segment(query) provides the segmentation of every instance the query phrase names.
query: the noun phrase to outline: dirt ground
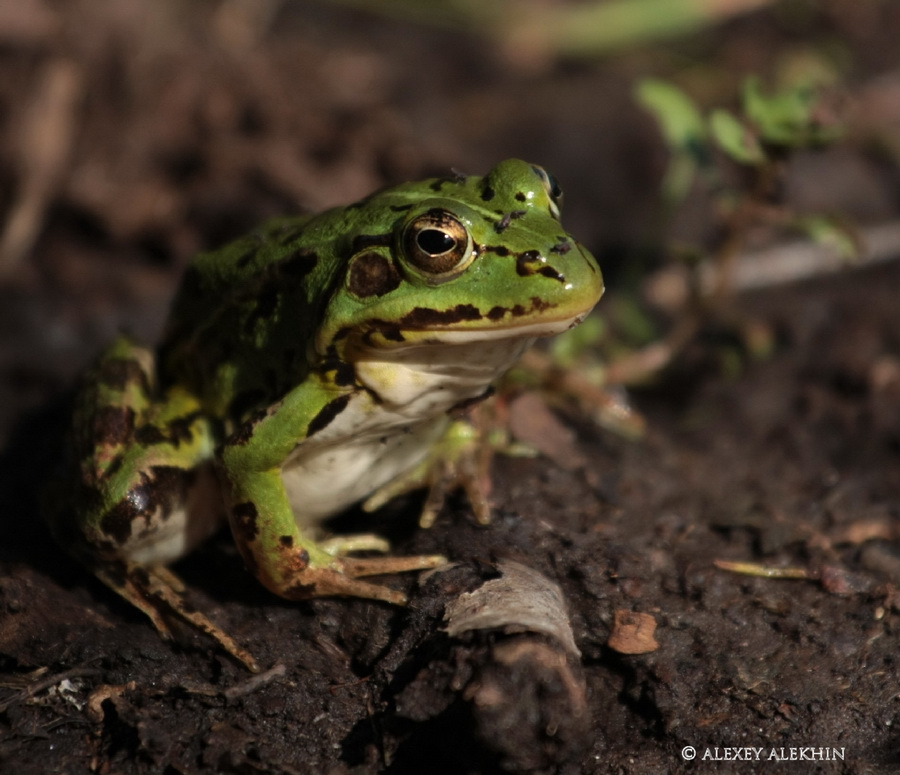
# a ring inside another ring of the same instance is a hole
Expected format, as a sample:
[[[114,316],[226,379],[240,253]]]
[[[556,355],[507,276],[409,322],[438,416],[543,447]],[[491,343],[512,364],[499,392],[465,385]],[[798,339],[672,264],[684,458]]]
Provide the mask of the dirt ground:
[[[408,610],[358,601],[281,602],[250,578],[225,532],[178,565],[192,601],[257,656],[264,670],[257,677],[186,628],[172,644],[52,543],[37,505],[57,464],[68,390],[75,376],[119,329],[154,342],[181,271],[193,253],[240,234],[268,216],[350,202],[383,184],[456,168],[479,173],[501,158],[521,156],[550,168],[565,185],[565,225],[598,256],[610,290],[596,310],[601,317],[665,263],[670,238],[705,240],[716,231],[710,201],[699,194],[671,220],[663,217],[658,191],[665,155],[656,127],[631,98],[636,80],[647,75],[676,78],[705,104],[728,104],[746,73],[770,75],[815,50],[839,63],[854,118],[847,141],[827,152],[802,155],[791,168],[784,191],[792,207],[839,212],[868,228],[896,222],[900,208],[900,5],[777,2],[688,36],[595,59],[564,59],[457,29],[375,16],[330,3],[153,2],[134,0],[0,2],[0,346],[0,773],[354,773],[888,773],[900,771],[900,596],[900,262],[893,260],[734,296],[729,315],[767,333],[774,345],[766,358],[752,358],[721,322],[706,325],[653,383],[629,391],[629,400],[648,422],[645,437],[631,441],[563,411],[551,428],[572,430],[555,455],[497,459],[492,525],[478,526],[464,497],[452,498],[430,531],[415,527],[420,498],[405,497],[368,517],[357,510],[336,520],[335,532],[369,530],[388,536],[398,554],[442,552],[457,564],[430,577],[389,579],[411,593]],[[551,625],[510,627],[505,619],[469,626],[460,602],[476,600],[478,611],[524,597]],[[784,578],[735,572],[727,562],[781,570]]]

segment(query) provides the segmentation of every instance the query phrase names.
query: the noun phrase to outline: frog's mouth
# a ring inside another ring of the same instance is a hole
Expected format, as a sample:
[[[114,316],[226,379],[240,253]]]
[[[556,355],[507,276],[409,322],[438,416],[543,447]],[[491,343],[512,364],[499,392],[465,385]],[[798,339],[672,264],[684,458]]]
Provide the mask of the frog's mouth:
[[[395,323],[384,321],[372,321],[371,326],[361,337],[365,346],[381,349],[400,349],[404,347],[437,344],[449,345],[512,339],[531,339],[556,335],[577,326],[590,311],[590,308],[571,314],[552,315],[553,306],[535,297],[529,309],[518,305],[512,308],[494,307],[483,314],[472,304],[460,304],[447,310],[416,308]]]

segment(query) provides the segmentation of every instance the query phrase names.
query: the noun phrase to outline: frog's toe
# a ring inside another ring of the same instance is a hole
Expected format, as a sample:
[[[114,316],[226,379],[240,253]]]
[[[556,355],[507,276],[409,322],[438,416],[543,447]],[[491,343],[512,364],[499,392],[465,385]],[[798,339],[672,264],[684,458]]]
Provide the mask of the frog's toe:
[[[102,569],[94,571],[100,580],[148,616],[161,637],[167,640],[173,640],[172,630],[167,619],[167,615],[175,615],[196,629],[208,634],[227,652],[253,672],[259,672],[258,664],[252,655],[238,644],[234,639],[202,613],[192,608],[184,599],[185,584],[173,572],[161,566],[152,567],[129,564],[106,571]]]
[[[490,496],[491,486],[490,469],[494,450],[486,434],[480,429],[467,420],[456,420],[451,424],[442,440],[422,463],[379,488],[362,504],[365,511],[374,511],[400,495],[419,489],[427,488],[428,494],[422,508],[419,522],[421,527],[427,528],[433,525],[444,503],[455,490],[461,488],[465,491],[479,524],[489,524],[491,516]]]
[[[310,597],[328,597],[332,596],[351,597],[382,601],[396,605],[405,605],[408,597],[400,591],[384,585],[363,581],[362,577],[432,569],[446,563],[446,558],[439,555],[424,555],[420,556],[375,558],[342,558],[330,567],[308,567],[296,575],[290,585],[278,593],[289,599],[306,599]]]
[[[341,557],[354,552],[369,551],[384,553],[390,551],[390,543],[384,538],[374,534],[353,534],[355,535],[336,536],[318,543],[320,549],[335,557]]]

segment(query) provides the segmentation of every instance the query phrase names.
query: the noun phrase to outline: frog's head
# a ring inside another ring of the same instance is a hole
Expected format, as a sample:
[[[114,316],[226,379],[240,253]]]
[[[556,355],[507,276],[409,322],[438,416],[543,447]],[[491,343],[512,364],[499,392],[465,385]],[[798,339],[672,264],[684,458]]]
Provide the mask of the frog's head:
[[[346,210],[357,214],[348,224],[346,269],[324,315],[315,346],[322,355],[332,346],[350,342],[354,352],[377,350],[383,353],[435,344],[464,344],[552,335],[574,326],[593,308],[603,292],[602,275],[593,256],[562,229],[559,219],[562,193],[555,179],[541,168],[519,160],[502,161],[485,176],[441,178],[389,188]]]

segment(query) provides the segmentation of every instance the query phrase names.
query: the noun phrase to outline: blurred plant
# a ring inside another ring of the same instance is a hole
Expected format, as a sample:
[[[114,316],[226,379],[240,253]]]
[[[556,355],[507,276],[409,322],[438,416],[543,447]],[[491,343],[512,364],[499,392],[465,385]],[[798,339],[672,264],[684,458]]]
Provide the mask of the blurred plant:
[[[508,59],[523,64],[542,63],[555,56],[582,57],[604,55],[654,41],[694,32],[734,17],[773,4],[775,0],[595,0],[573,3],[560,3],[555,0],[432,0],[381,0],[377,4],[366,0],[331,0],[386,15],[427,24],[463,29],[491,37]]]
[[[672,248],[680,262],[682,283],[673,290],[673,275],[666,276],[670,286],[655,295],[663,307],[675,316],[675,323],[666,337],[611,364],[606,375],[612,381],[637,382],[670,361],[694,336],[706,321],[729,324],[729,299],[733,291],[735,262],[746,250],[750,235],[762,226],[794,231],[833,248],[846,260],[857,257],[861,249],[856,231],[841,215],[795,212],[782,200],[783,180],[792,156],[798,152],[824,148],[842,137],[843,129],[827,91],[809,81],[794,82],[771,92],[765,91],[757,77],[749,77],[743,85],[738,111],[717,108],[705,114],[687,94],[668,82],[648,78],[637,86],[637,99],[656,119],[671,156],[662,183],[663,200],[670,213],[699,185],[706,186],[720,220],[719,235],[711,246],[683,245]],[[748,334],[737,337],[750,353],[766,354],[771,347],[771,337],[760,336],[759,326],[747,325]]]
[[[719,333],[714,354],[723,373],[739,374],[748,355],[758,357],[770,354],[775,335],[759,321],[736,319],[731,299],[735,261],[745,252],[750,234],[765,226],[796,231],[836,249],[847,259],[859,254],[859,241],[853,229],[837,215],[793,212],[781,199],[782,181],[791,157],[799,151],[823,148],[842,137],[842,130],[825,91],[802,82],[768,93],[757,78],[748,78],[742,89],[739,110],[717,109],[704,113],[688,95],[670,83],[649,78],[638,85],[637,98],[655,117],[671,156],[661,184],[664,203],[670,214],[700,185],[712,196],[712,208],[721,221],[714,244],[673,246],[680,272],[660,274],[668,286],[655,294],[653,312],[634,295],[621,294],[604,302],[603,323],[587,324],[553,341],[550,353],[528,353],[524,363],[542,384],[570,397],[599,424],[631,437],[641,434],[643,422],[615,392],[615,386],[647,382],[672,362],[703,328]],[[661,334],[661,313],[671,318],[667,333]]]

